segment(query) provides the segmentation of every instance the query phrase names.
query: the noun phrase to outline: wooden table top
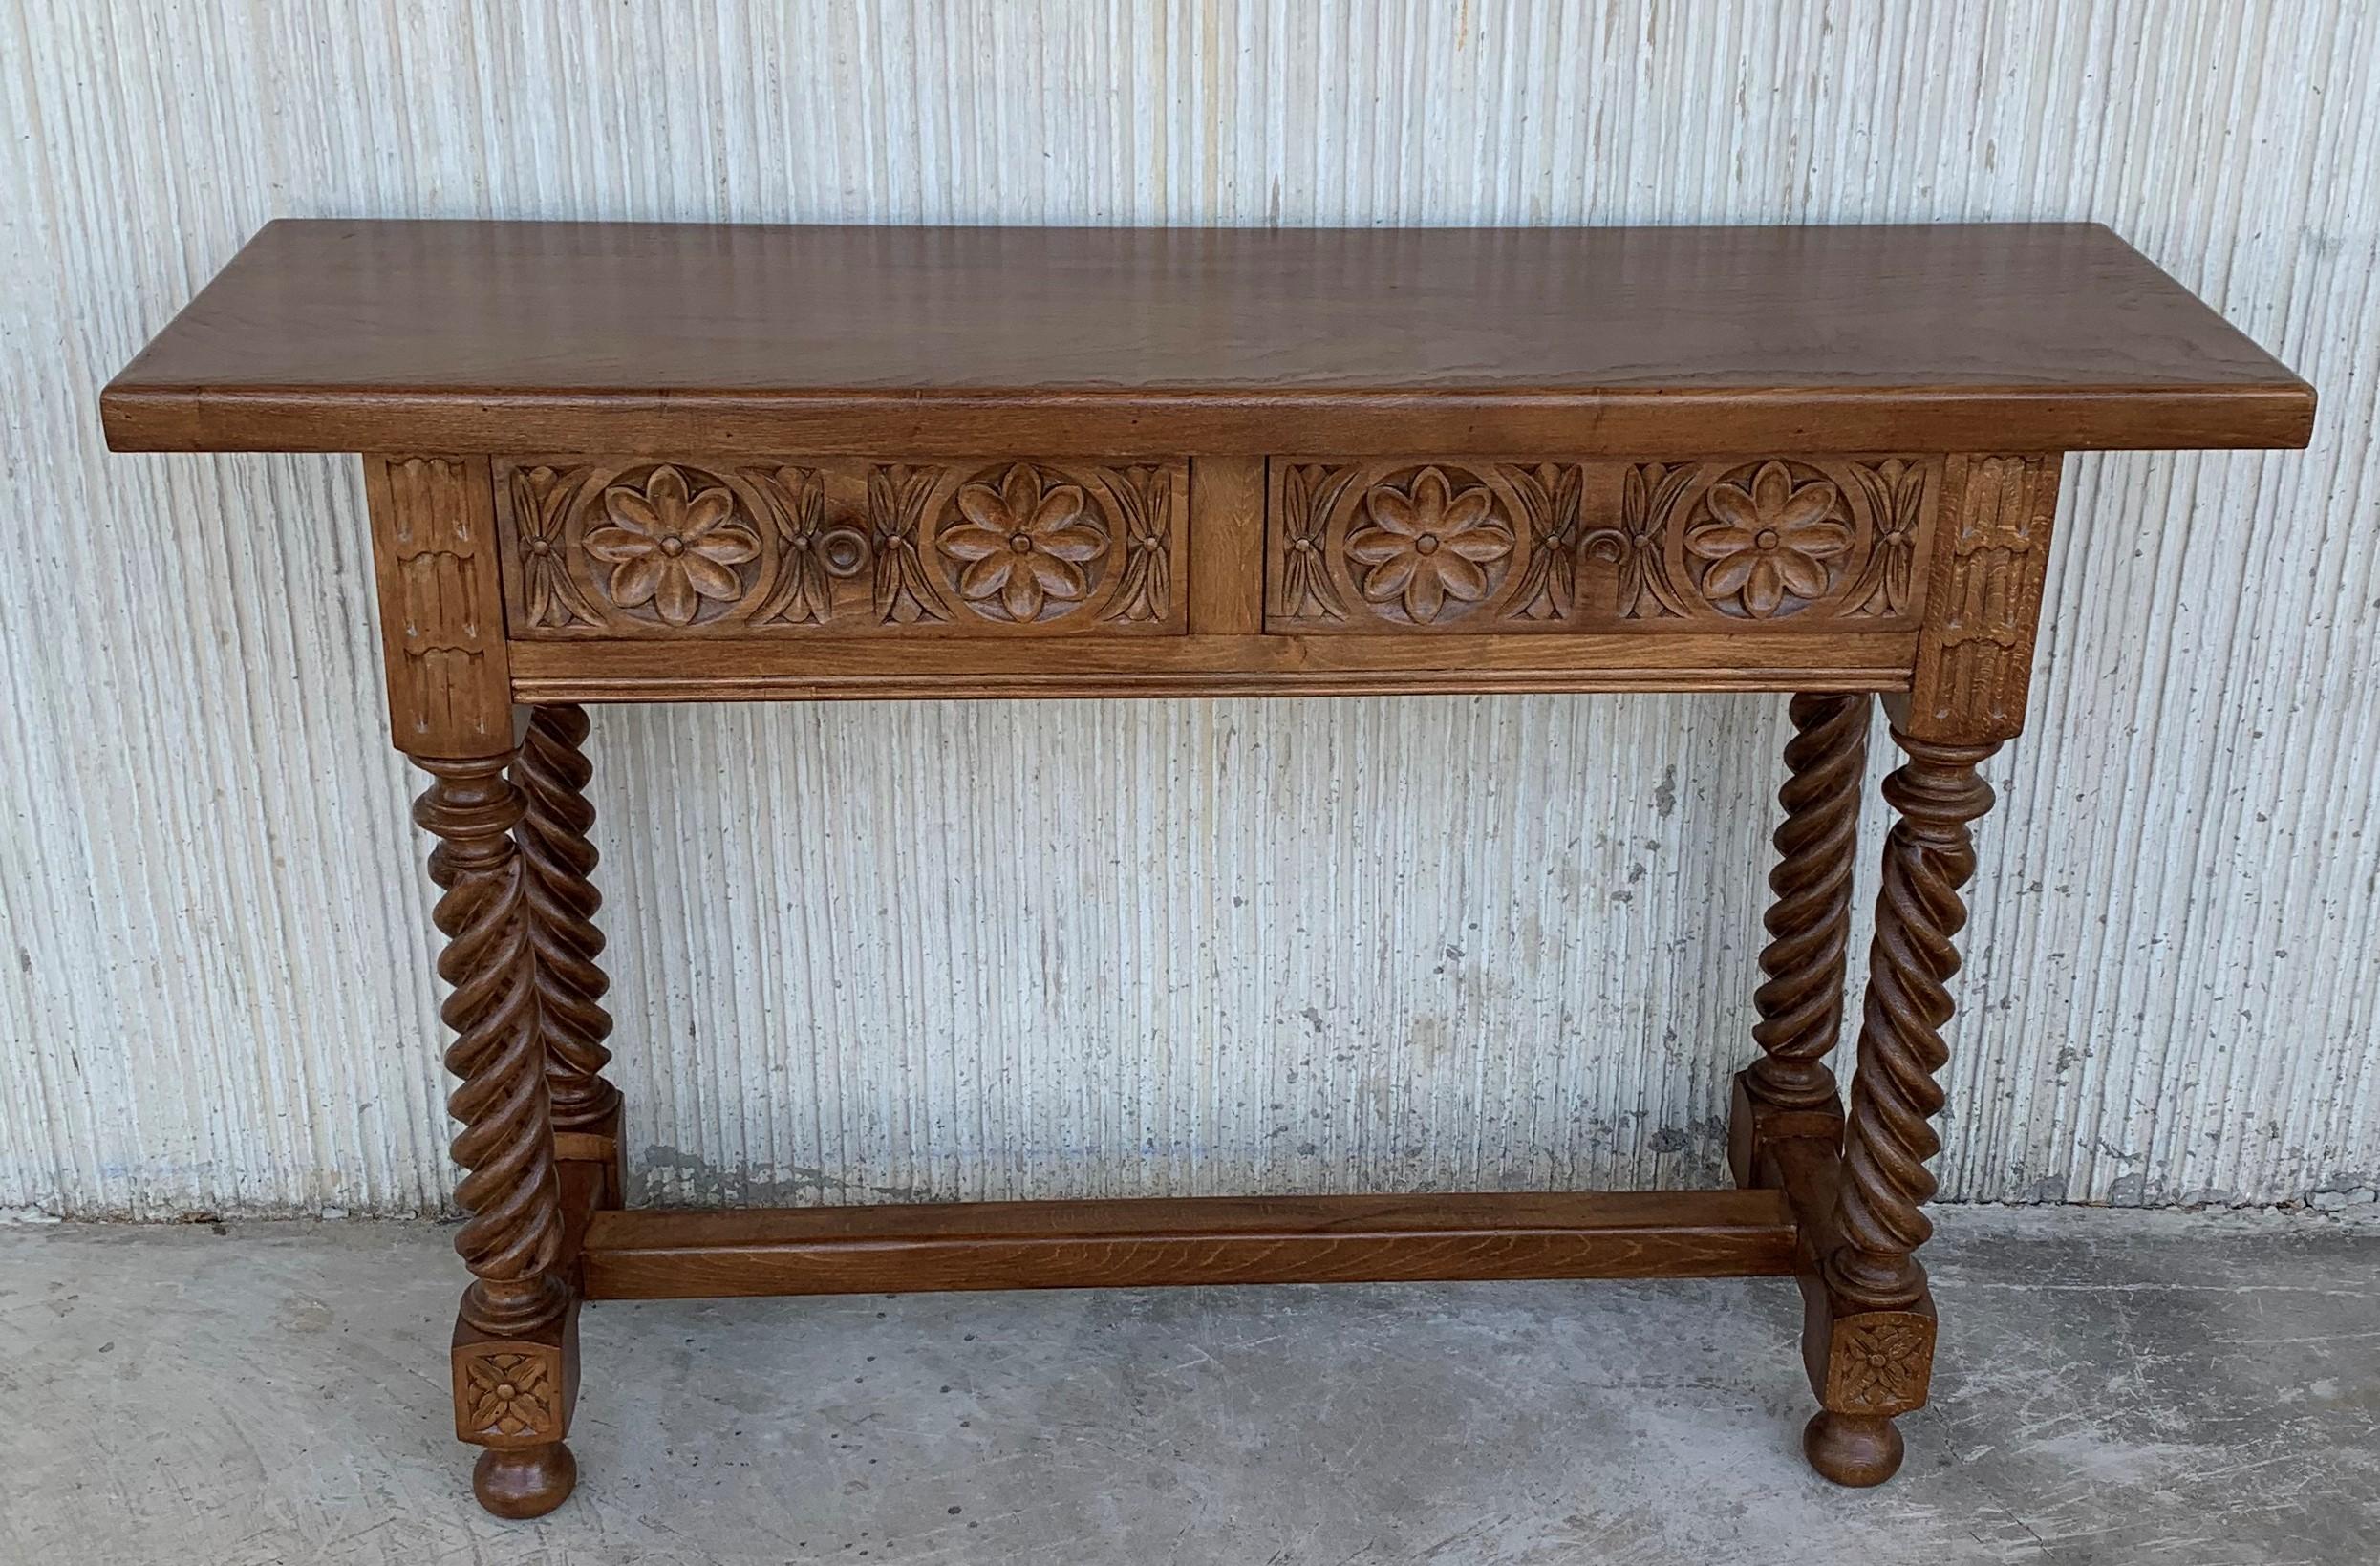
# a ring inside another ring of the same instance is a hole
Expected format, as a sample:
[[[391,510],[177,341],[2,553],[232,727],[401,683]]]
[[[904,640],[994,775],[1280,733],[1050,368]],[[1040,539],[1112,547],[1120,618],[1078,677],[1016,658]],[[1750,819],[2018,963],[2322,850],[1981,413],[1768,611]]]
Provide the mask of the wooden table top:
[[[105,430],[116,449],[985,451],[1015,444],[1084,453],[1474,450],[2039,449],[2304,445],[2311,430],[2313,390],[2106,228],[2082,225],[1726,228],[1254,230],[736,226],[451,222],[278,221],[264,229],[104,393]]]

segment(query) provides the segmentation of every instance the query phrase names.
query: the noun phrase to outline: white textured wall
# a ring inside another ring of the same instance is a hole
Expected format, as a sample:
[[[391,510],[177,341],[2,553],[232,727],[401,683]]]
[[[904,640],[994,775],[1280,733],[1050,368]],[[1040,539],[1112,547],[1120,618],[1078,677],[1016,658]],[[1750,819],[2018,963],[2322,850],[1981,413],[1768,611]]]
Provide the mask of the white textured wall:
[[[0,1205],[92,1215],[429,1208],[448,1191],[420,854],[382,728],[359,483],[343,459],[107,457],[93,413],[97,387],[263,221],[276,214],[1052,223],[1523,224],[2082,218],[2105,219],[2320,386],[2320,431],[2305,455],[2121,456],[2074,461],[2030,736],[2001,760],[1953,1073],[1946,1191],[1985,1199],[2277,1200],[2379,1171],[2380,478],[2371,451],[2380,327],[2380,10],[2352,0],[1692,4],[684,4],[14,0],[0,10]],[[632,1140],[654,1195],[743,1200],[1679,1182],[1716,1176],[1726,1074],[1744,1055],[1781,700],[1521,698],[598,711],[599,794]]]

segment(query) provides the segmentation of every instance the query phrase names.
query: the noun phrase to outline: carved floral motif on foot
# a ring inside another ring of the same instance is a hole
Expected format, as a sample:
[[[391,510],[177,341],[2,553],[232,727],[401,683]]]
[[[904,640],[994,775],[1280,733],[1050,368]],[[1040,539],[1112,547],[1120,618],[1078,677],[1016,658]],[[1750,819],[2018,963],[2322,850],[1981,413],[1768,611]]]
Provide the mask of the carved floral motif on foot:
[[[470,1353],[461,1361],[462,1396],[459,1404],[464,1439],[556,1440],[564,1434],[559,1383],[549,1353],[533,1347],[525,1349]]]
[[[1925,1316],[1898,1313],[1880,1313],[1844,1318],[1833,1322],[1829,1349],[1827,1381],[1821,1396],[1825,1407],[1841,1413],[1898,1414],[1922,1405],[1928,1393],[1936,1336],[1934,1321]]]

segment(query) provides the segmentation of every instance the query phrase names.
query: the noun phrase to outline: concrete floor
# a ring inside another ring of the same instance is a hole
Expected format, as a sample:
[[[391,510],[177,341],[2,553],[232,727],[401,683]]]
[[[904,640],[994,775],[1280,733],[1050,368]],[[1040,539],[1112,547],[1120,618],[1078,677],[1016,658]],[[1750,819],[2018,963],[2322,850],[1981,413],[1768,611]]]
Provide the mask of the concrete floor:
[[[1786,1282],[1303,1287],[597,1305],[586,1314],[579,1495],[540,1524],[498,1523],[468,1501],[466,1452],[450,1440],[443,1344],[460,1275],[443,1230],[420,1224],[268,1224],[189,1229],[0,1228],[0,1559],[11,1563],[525,1562],[1035,1562],[1427,1563],[2034,1562],[2281,1566],[2380,1559],[2380,1222],[2317,1217],[1951,1210],[1933,1254],[1946,1337],[1934,1407],[1904,1422],[1911,1456],[1899,1480],[1876,1492],[1842,1492],[1807,1473],[1795,1444],[1810,1403],[1795,1358],[1796,1292]]]

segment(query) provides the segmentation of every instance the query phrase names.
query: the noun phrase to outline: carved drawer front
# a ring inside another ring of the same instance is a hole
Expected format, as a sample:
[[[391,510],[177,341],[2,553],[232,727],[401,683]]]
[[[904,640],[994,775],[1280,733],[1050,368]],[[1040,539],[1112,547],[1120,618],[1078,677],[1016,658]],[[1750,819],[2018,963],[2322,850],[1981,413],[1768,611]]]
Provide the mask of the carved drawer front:
[[[862,459],[768,461],[551,459],[498,461],[494,472],[510,634],[515,638],[676,637],[706,634],[1025,636],[1185,633],[1182,556],[1188,503],[1187,462],[1175,459],[1119,464],[1035,459],[907,464]]]
[[[1434,457],[1379,461],[1278,456],[1268,463],[1267,629],[1294,633],[1420,633],[1726,629],[1896,630],[1915,628],[1944,463],[1940,457],[1782,456],[1677,461],[1522,461]]]

